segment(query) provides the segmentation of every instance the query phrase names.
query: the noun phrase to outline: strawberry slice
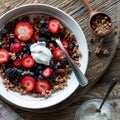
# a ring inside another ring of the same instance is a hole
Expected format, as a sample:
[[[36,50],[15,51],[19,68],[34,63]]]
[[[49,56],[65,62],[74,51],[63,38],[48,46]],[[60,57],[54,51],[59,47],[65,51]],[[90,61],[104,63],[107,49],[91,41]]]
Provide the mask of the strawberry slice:
[[[27,41],[32,37],[33,33],[33,29],[31,25],[27,22],[20,22],[16,25],[15,30],[14,32],[17,37],[22,41]]]
[[[60,47],[56,47],[53,52],[53,55],[56,60],[64,60],[62,59],[66,58],[65,54],[63,53]]]
[[[23,49],[23,45],[22,47],[21,43],[15,43],[11,45],[10,50],[11,52],[18,53],[22,51]]]
[[[13,61],[13,66],[16,68],[20,68],[22,65],[22,63],[20,59],[15,59],[17,60]]]
[[[7,62],[9,58],[9,54],[7,50],[3,49],[0,49],[0,64],[5,63]]]
[[[40,93],[41,93],[47,90],[50,90],[51,87],[49,82],[46,80],[38,80],[37,84],[36,85],[36,91]]]
[[[45,78],[49,78],[52,74],[53,73],[53,69],[48,67],[47,69],[46,67],[43,71],[43,75]]]
[[[67,49],[69,45],[68,40],[66,39],[62,39],[61,41],[65,49],[66,48]]]
[[[29,68],[33,67],[35,62],[31,55],[25,55],[27,56],[23,56],[22,61],[22,63],[23,67],[28,68]]]
[[[36,83],[35,79],[29,76],[24,77],[21,81],[22,87],[26,88],[27,92],[32,92],[30,91],[34,90]]]
[[[50,31],[51,32],[54,34],[57,34],[59,32],[60,28],[60,22],[57,20],[53,19],[52,21],[51,19],[48,25],[48,28]]]

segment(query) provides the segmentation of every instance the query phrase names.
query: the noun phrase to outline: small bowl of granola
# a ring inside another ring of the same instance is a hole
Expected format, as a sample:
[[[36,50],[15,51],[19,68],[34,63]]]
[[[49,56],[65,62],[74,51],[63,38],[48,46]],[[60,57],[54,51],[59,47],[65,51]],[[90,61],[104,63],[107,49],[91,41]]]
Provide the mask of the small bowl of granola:
[[[40,109],[49,107],[59,103],[69,97],[76,90],[79,85],[71,68],[64,54],[55,41],[55,37],[59,37],[64,47],[74,61],[80,68],[80,69],[84,75],[87,69],[88,59],[88,52],[87,43],[84,35],[81,29],[74,19],[67,14],[63,11],[59,9],[49,5],[44,4],[36,5],[30,4],[15,8],[2,15],[0,19],[1,24],[0,25],[0,77],[1,75],[0,82],[0,95],[7,100],[12,103],[16,105],[24,108],[33,109]]]

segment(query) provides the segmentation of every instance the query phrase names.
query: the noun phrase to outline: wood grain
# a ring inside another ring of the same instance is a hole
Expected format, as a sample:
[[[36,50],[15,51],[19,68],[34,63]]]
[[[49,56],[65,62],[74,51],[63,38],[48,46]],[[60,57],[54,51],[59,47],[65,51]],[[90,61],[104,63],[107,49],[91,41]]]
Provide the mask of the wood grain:
[[[26,120],[73,120],[74,118],[75,113],[80,104],[84,101],[88,99],[95,98],[102,98],[104,95],[104,91],[108,88],[108,84],[112,77],[116,77],[116,76],[120,78],[120,76],[118,72],[113,72],[118,70],[120,71],[119,65],[120,65],[118,61],[120,61],[120,51],[117,52],[114,60],[113,65],[110,66],[109,72],[106,73],[105,72],[108,68],[115,54],[117,46],[119,39],[118,41],[119,34],[116,34],[116,35],[112,33],[108,36],[104,38],[107,42],[101,46],[101,43],[99,42],[99,38],[92,34],[88,27],[89,13],[83,4],[80,0],[38,0],[40,4],[41,3],[44,3],[52,5],[59,8],[63,10],[73,17],[79,24],[84,32],[90,49],[92,53],[90,54],[89,59],[89,63],[86,75],[89,81],[89,85],[87,87],[83,88],[79,87],[76,92],[72,95],[66,100],[57,105],[47,109],[37,111],[39,113],[32,113],[36,111],[28,112],[24,110],[22,110],[14,106],[10,105],[13,109],[17,112]],[[120,23],[120,13],[119,15],[120,8],[120,4],[119,0],[114,0],[116,1],[110,0],[101,0],[103,1],[95,0],[89,0],[90,3],[93,8],[98,11],[104,12],[111,16],[113,23],[113,28],[117,27]],[[4,14],[4,13],[13,8],[24,4],[33,3],[34,0],[20,0],[22,1],[16,0],[10,0],[8,1],[11,5],[10,9],[6,9],[4,5],[6,1],[2,0],[0,0],[0,15]],[[95,48],[97,47],[100,46],[104,49],[108,49],[111,53],[109,57],[97,57],[94,52]],[[120,95],[120,90],[119,83],[113,92],[112,92],[110,97],[113,105],[113,103],[119,104],[118,103],[117,99],[119,99]],[[90,43],[89,38],[92,38],[91,37],[96,39],[96,41],[92,44]],[[104,72],[107,75],[101,79],[100,79]],[[116,113],[119,112],[120,107],[119,107],[117,108],[116,109]],[[96,84],[95,88],[93,86],[99,79],[101,80]],[[120,120],[118,115],[116,120]],[[92,88],[91,90],[89,89]]]

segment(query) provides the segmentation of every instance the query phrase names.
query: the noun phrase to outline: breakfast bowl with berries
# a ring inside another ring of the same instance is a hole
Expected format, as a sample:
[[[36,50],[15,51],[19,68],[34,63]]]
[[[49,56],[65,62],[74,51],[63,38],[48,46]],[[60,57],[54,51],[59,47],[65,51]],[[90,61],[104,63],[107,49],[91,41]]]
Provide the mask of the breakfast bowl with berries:
[[[77,88],[78,88],[79,84],[67,60],[65,55],[55,41],[55,39],[59,37],[65,49],[74,61],[79,67],[83,74],[85,74],[87,68],[88,60],[88,52],[87,43],[84,35],[80,27],[74,19],[63,11],[59,9],[49,5],[43,4],[38,5],[28,4],[29,5],[24,5],[13,9],[7,12],[0,17],[0,77],[0,94],[3,98],[12,103],[16,105],[24,108],[33,109],[40,109],[49,107],[57,104],[67,99],[70,95],[74,93]]]

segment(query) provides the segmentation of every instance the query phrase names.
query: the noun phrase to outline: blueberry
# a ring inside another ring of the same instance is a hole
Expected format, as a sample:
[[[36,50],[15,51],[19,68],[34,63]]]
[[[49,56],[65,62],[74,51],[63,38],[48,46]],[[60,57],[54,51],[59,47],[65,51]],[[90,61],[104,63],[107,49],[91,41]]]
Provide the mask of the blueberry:
[[[39,72],[39,75],[42,75],[43,71],[41,69]]]
[[[43,68],[43,66],[42,65],[38,65],[37,68],[38,70],[42,70]]]
[[[70,43],[68,47],[69,50],[73,50],[74,48],[74,44]]]
[[[62,67],[66,67],[64,66],[68,65],[68,60],[66,59],[62,59],[64,60],[60,60],[62,61],[60,62]]]
[[[26,52],[27,50],[27,48],[25,46],[23,49],[23,52]]]
[[[15,78],[17,76],[16,71],[14,68],[7,68],[5,71],[5,75],[11,78]]]
[[[42,80],[43,79],[45,78],[41,75],[39,75],[38,78]]]
[[[1,34],[4,35],[8,33],[8,30],[4,28],[0,30]]]
[[[33,77],[34,77],[35,73],[34,72],[30,72],[29,75]]]
[[[53,70],[57,70],[58,68],[58,66],[56,64],[54,67],[53,65]]]
[[[50,41],[48,38],[42,37],[39,39],[39,42],[46,42],[46,46],[47,45],[51,42]]]
[[[16,73],[19,75],[21,75],[23,71],[22,69],[17,69]]]
[[[47,28],[41,28],[40,32],[40,36],[45,37],[50,37],[51,33],[50,32]]]
[[[46,26],[46,22],[43,18],[41,21],[40,19],[40,25],[41,27],[45,27]]]
[[[52,60],[50,62],[50,67],[54,67],[55,66],[55,62],[56,61]]]
[[[0,47],[2,47],[2,42],[0,40]]]
[[[20,81],[17,79],[13,79],[12,82],[14,85],[18,85]]]

